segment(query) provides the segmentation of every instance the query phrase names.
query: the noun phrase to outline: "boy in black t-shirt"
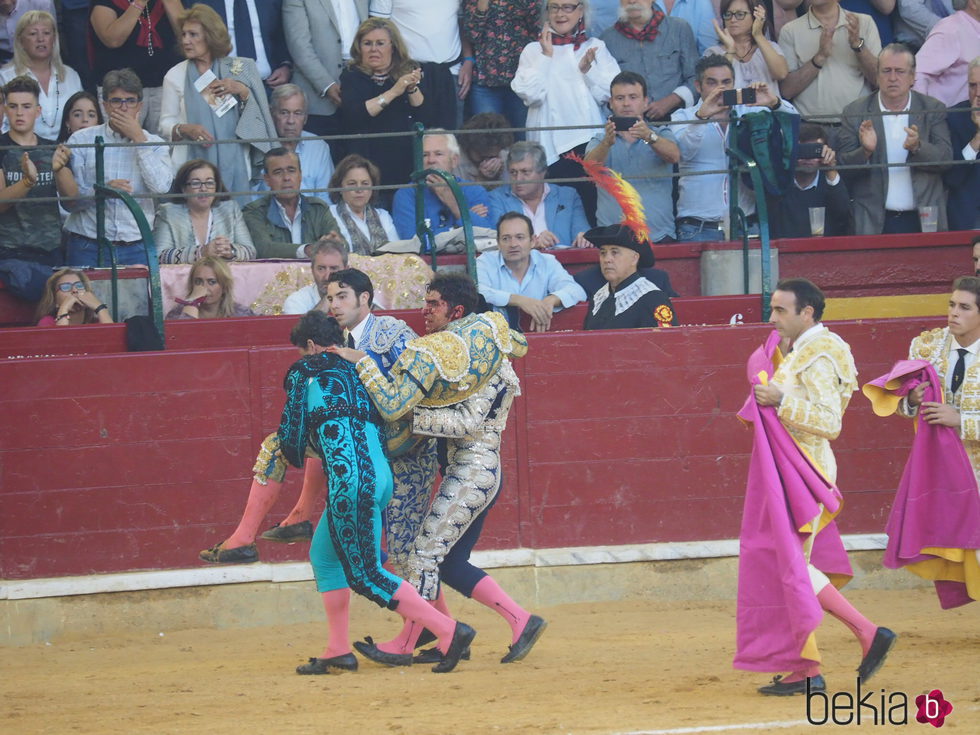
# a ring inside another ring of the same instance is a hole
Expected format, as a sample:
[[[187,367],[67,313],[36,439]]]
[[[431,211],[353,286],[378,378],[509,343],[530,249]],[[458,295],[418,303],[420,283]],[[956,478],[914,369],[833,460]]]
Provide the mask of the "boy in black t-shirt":
[[[57,266],[63,263],[61,247],[61,223],[57,201],[31,201],[38,198],[77,195],[78,190],[68,163],[71,151],[65,146],[39,137],[34,133],[34,125],[41,111],[39,103],[40,88],[35,80],[27,76],[17,76],[3,87],[3,107],[10,126],[9,132],[0,136],[0,261],[17,260],[49,266]]]

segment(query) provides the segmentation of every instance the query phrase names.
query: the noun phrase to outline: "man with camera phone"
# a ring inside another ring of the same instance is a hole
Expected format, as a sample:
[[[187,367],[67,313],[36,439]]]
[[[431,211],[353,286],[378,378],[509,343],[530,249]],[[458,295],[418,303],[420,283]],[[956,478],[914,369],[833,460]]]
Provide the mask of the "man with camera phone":
[[[731,62],[723,55],[711,54],[697,61],[695,86],[701,98],[694,106],[674,111],[672,121],[691,122],[674,127],[681,155],[680,165],[679,196],[677,204],[677,233],[679,241],[713,241],[726,239],[724,222],[729,208],[730,181],[725,173],[702,174],[698,172],[727,170],[729,162],[725,151],[729,116],[733,108],[740,114],[764,108],[774,111],[780,110],[796,114],[795,108],[769,89],[767,84],[759,82],[742,89],[734,90],[734,72]],[[757,230],[755,194],[746,187],[739,187],[739,203],[746,216],[750,233]]]
[[[827,143],[826,134],[822,126],[812,123],[805,123],[800,126],[793,182],[787,188],[784,195],[772,200],[768,209],[772,236],[776,238],[801,238],[813,236],[841,236],[849,233],[851,216],[848,190],[836,168],[836,153]]]
[[[680,161],[680,153],[673,133],[668,126],[657,126],[647,122],[643,115],[649,103],[646,79],[635,72],[625,71],[620,73],[611,81],[609,105],[612,115],[608,120],[602,134],[594,136],[588,145],[585,159],[606,165],[630,181],[640,195],[650,232],[650,240],[655,243],[673,242],[676,236],[673,215],[671,168]],[[596,218],[600,227],[618,224],[623,218],[622,210],[612,195],[600,188]]]

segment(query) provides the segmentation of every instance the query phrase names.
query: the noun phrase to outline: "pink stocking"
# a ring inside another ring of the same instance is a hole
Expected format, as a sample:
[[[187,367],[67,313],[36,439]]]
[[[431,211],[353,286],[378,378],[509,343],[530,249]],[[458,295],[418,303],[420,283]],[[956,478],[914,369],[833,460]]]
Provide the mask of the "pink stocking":
[[[418,639],[424,627],[406,618],[402,629],[396,638],[378,645],[378,649],[391,653],[412,653],[416,647]],[[436,600],[429,602],[437,611],[452,618],[441,587],[439,594]]]
[[[263,520],[277,499],[281,488],[281,483],[270,479],[266,485],[261,484],[253,478],[245,510],[238,526],[231,536],[223,542],[223,548],[236,548],[249,545],[253,543]]]
[[[420,596],[413,586],[403,581],[393,596],[398,603],[396,612],[404,618],[427,628],[435,634],[439,640],[437,647],[442,653],[446,653],[448,649],[455,631],[455,621],[437,610]]]
[[[443,588],[440,584],[439,593],[436,599],[430,603],[435,607],[434,608],[448,617],[452,617],[445,598]]]
[[[326,478],[324,474],[321,461],[317,458],[306,458],[304,465],[304,479],[301,493],[294,507],[280,525],[290,525],[304,521],[312,521],[314,514],[314,509],[318,498],[326,497]]]
[[[420,624],[410,619],[405,618],[403,627],[397,636],[392,640],[376,645],[381,650],[389,653],[404,654],[413,652],[417,641],[424,627]]]
[[[800,671],[795,671],[780,679],[784,683],[789,683],[801,681],[808,677],[817,677],[820,673],[819,665],[813,665],[807,669]]]
[[[867,654],[875,636],[877,626],[865,617],[847,601],[841,593],[831,584],[827,584],[816,596],[823,609],[845,624],[858,639],[861,645],[863,654]]]
[[[349,640],[349,605],[351,592],[349,588],[342,588],[322,593],[324,607],[328,623],[328,645],[321,658],[331,658],[352,652]]]
[[[472,591],[471,598],[490,608],[502,616],[512,628],[512,644],[517,642],[530,617],[530,613],[524,609],[511,598],[506,593],[493,578],[487,575],[478,582]]]

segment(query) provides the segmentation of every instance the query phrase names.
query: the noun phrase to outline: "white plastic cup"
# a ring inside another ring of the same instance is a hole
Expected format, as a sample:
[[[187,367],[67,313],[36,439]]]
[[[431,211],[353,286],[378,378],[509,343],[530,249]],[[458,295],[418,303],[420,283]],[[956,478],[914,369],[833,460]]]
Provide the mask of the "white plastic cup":
[[[825,228],[825,207],[809,207],[809,216],[811,236],[823,236]]]
[[[938,206],[920,206],[918,209],[920,220],[921,232],[926,233],[933,233],[938,231]]]

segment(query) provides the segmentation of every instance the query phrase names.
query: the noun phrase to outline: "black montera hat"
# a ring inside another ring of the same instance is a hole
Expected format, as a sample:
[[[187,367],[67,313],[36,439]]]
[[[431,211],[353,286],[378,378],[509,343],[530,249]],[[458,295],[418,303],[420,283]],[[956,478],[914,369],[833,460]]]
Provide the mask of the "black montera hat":
[[[607,245],[615,245],[633,250],[639,254],[638,267],[648,268],[653,267],[655,260],[649,241],[639,242],[630,228],[621,224],[594,228],[586,232],[584,237],[597,248]]]

